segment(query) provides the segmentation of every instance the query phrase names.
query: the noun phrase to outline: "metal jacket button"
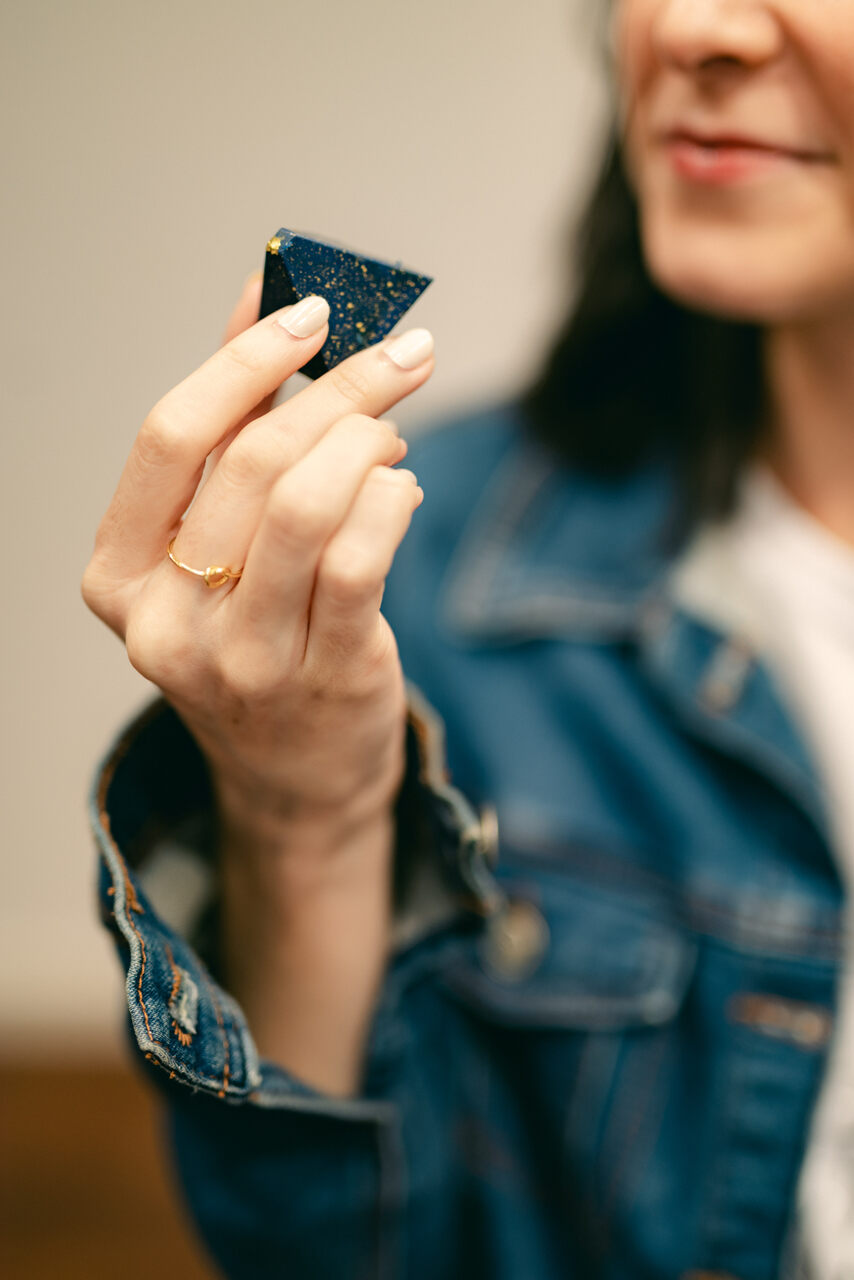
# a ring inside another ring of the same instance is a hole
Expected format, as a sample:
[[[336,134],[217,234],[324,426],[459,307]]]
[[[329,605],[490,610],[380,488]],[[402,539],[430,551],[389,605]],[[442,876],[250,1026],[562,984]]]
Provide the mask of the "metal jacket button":
[[[549,936],[548,926],[542,914],[533,903],[522,899],[510,899],[489,922],[484,942],[483,959],[488,968],[497,976],[506,980],[519,980],[528,976],[536,969],[548,946]]]

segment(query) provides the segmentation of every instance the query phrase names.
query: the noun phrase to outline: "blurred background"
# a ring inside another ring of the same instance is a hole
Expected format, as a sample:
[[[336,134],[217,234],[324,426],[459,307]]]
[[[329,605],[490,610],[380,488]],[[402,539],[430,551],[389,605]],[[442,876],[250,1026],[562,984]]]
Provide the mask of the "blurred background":
[[[466,404],[510,393],[529,376],[567,304],[566,244],[598,156],[608,106],[598,0],[358,0],[249,0],[241,6],[168,0],[133,7],[116,0],[5,0],[0,19],[0,83],[4,163],[0,243],[6,302],[0,322],[4,419],[3,514],[3,876],[0,903],[0,1063],[3,1075],[4,1276],[132,1277],[180,1264],[185,1278],[211,1276],[182,1219],[158,1143],[156,1110],[127,1061],[120,969],[94,911],[95,854],[84,807],[92,773],[114,733],[155,690],[129,666],[119,641],[83,606],[78,587],[92,541],[140,422],[153,402],[212,352],[247,273],[262,264],[265,242],[281,225],[311,231],[435,277],[401,326],[425,325],[435,333],[437,365],[431,380],[393,413],[404,435]],[[132,1244],[140,1221],[147,1224],[145,1254]]]

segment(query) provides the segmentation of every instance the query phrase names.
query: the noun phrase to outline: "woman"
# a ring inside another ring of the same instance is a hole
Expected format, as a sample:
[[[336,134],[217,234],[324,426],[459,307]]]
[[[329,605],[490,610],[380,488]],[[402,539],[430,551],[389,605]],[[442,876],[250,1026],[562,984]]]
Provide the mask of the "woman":
[[[854,1276],[854,1168],[842,887],[854,854],[847,730],[854,712],[854,436],[850,424],[854,307],[854,0],[620,0],[612,23],[620,110],[619,145],[587,217],[579,300],[536,385],[515,403],[491,405],[421,435],[408,455],[428,498],[398,464],[407,450],[383,415],[432,374],[432,338],[420,329],[359,353],[273,410],[270,395],[324,344],[326,306],[316,299],[256,324],[259,284],[246,286],[223,349],[155,406],[139,433],[84,577],[85,602],[126,642],[129,660],[164,692],[122,735],[99,768],[91,803],[108,919],[123,952],[133,1036],[166,1100],[181,1181],[210,1250],[228,1276],[575,1277]],[[207,911],[174,878],[201,866],[217,871]],[[213,591],[177,569],[165,549],[179,561],[234,569]]]

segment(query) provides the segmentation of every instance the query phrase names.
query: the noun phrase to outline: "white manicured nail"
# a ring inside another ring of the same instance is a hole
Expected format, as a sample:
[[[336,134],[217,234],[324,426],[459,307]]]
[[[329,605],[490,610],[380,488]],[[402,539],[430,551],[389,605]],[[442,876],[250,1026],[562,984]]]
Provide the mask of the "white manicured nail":
[[[318,295],[309,295],[296,304],[288,311],[277,317],[277,322],[293,336],[300,338],[308,337],[318,331],[328,319],[330,312],[329,305],[325,298]]]
[[[424,328],[413,328],[390,340],[383,348],[386,355],[401,369],[410,370],[416,368],[430,356],[434,348],[434,340],[430,331]]]

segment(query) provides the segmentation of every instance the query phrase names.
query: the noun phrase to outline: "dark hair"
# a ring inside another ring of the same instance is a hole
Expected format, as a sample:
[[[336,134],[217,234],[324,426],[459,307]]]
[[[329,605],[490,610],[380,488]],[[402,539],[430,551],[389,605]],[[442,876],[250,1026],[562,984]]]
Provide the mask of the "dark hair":
[[[624,474],[656,455],[668,455],[679,474],[680,508],[675,517],[674,533],[683,536],[699,516],[725,515],[732,508],[739,471],[758,439],[764,416],[764,385],[758,325],[727,320],[690,309],[665,295],[653,282],[646,265],[641,244],[638,207],[626,176],[618,142],[612,139],[594,195],[573,241],[571,263],[577,270],[576,295],[568,315],[532,382],[521,392],[520,401],[530,433],[571,465],[605,476]]]

